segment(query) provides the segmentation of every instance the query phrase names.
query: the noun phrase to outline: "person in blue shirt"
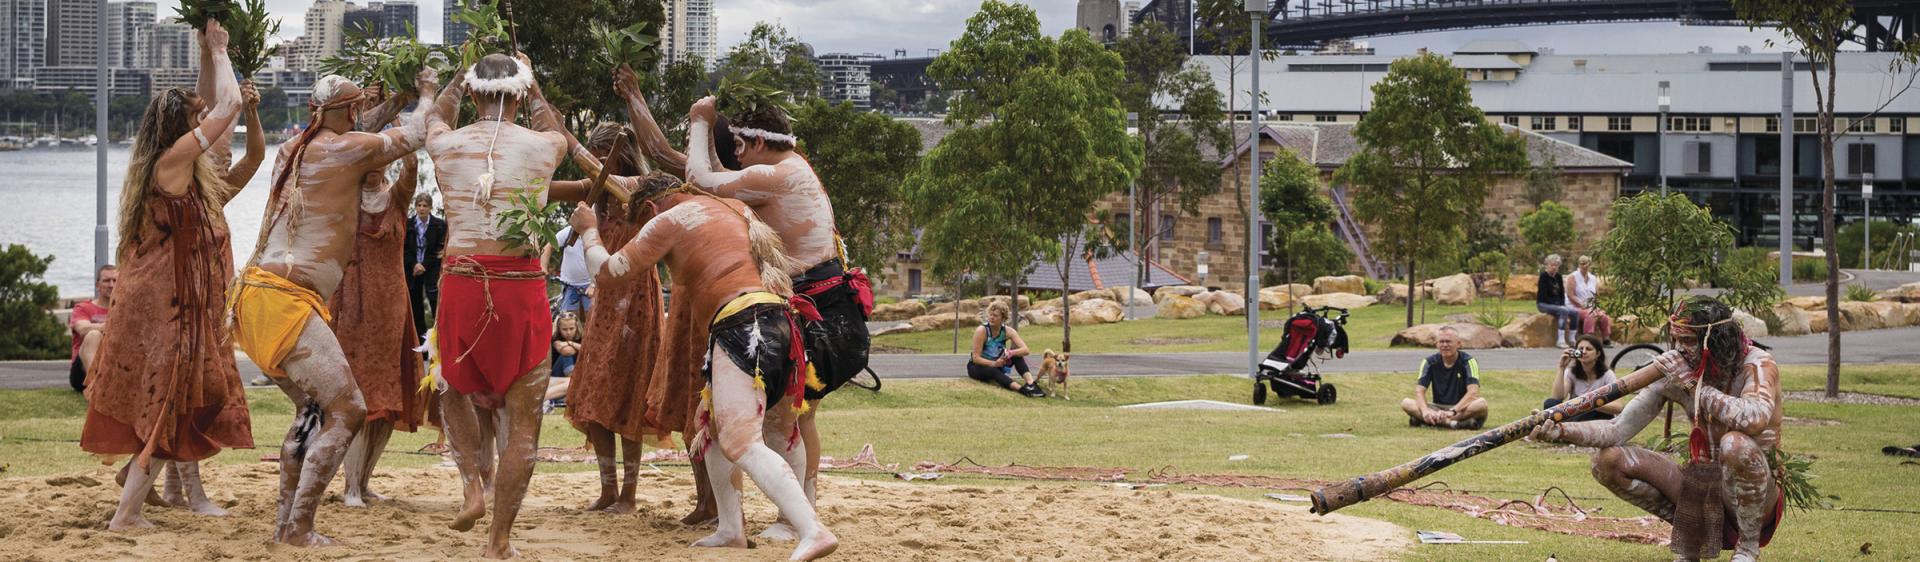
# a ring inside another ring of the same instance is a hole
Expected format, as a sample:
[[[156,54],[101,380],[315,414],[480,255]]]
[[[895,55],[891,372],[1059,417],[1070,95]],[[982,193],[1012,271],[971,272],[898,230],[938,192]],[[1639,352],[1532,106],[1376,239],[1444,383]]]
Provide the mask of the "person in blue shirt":
[[[1427,426],[1460,429],[1478,429],[1483,426],[1488,410],[1487,400],[1479,396],[1479,368],[1476,360],[1468,354],[1459,351],[1459,337],[1454,329],[1442,327],[1436,339],[1437,353],[1423,359],[1419,367],[1419,376],[1413,398],[1402,399],[1401,406],[1409,418],[1409,425],[1414,427]]]
[[[1011,313],[1005,304],[994,303],[987,306],[983,315],[983,324],[975,331],[967,372],[969,377],[979,381],[993,383],[1030,397],[1043,397],[1046,393],[1037,387],[1024,358],[1031,352],[1016,330],[1005,325]],[[1012,376],[1012,371],[1021,375],[1018,383]]]

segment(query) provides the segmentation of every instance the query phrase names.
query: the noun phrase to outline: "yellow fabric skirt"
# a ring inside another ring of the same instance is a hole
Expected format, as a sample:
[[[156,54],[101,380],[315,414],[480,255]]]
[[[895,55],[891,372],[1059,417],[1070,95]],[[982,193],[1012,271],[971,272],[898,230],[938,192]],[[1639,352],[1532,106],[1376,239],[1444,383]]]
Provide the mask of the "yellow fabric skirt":
[[[249,267],[243,273],[235,304],[235,338],[240,348],[270,377],[281,378],[287,376],[280,366],[303,332],[309,317],[316,313],[330,325],[333,319],[326,303],[316,292],[293,283],[274,273],[255,267]]]

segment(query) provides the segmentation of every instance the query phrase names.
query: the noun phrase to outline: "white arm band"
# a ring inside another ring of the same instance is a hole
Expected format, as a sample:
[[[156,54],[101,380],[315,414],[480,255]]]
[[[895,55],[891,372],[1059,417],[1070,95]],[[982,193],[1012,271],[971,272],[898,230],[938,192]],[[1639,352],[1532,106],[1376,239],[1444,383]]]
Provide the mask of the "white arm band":
[[[585,231],[581,237],[581,242],[584,246],[584,257],[588,271],[593,275],[598,275],[607,261],[610,254],[602,244],[597,228]]]

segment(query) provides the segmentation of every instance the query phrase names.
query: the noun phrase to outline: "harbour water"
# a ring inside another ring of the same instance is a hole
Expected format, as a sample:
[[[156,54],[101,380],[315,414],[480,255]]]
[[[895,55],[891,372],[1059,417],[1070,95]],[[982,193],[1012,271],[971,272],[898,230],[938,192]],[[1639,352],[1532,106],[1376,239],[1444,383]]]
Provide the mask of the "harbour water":
[[[0,152],[0,247],[9,244],[25,244],[34,254],[55,256],[45,277],[65,298],[91,295],[96,215],[95,151],[89,148],[69,149],[34,149]],[[245,262],[254,249],[268,196],[270,178],[279,146],[269,145],[267,160],[239,196],[225,207],[236,261]],[[117,243],[118,202],[131,150],[115,145],[108,150],[108,253]],[[423,185],[430,185],[431,165],[422,165]],[[235,153],[244,153],[244,146],[235,146]]]

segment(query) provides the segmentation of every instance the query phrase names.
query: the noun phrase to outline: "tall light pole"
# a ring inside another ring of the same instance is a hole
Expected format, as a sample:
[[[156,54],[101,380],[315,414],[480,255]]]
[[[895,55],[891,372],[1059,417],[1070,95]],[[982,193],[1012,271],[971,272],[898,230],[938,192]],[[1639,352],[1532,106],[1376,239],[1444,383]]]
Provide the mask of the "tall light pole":
[[[1780,257],[1779,270],[1779,281],[1783,289],[1792,284],[1792,270],[1793,192],[1793,145],[1794,123],[1792,102],[1794,65],[1792,51],[1782,53],[1781,71],[1782,81],[1781,112],[1778,122],[1780,150],[1779,165],[1779,232],[1778,249]]]
[[[1134,319],[1134,295],[1142,289],[1145,267],[1145,252],[1136,245],[1137,226],[1140,222],[1137,198],[1137,178],[1129,180],[1129,202],[1128,248],[1134,255],[1136,263],[1134,283],[1128,292],[1126,303],[1128,320]],[[1129,137],[1139,134],[1137,112],[1128,112],[1127,116]]]
[[[1665,135],[1668,123],[1668,113],[1671,103],[1671,99],[1669,95],[1669,82],[1663,80],[1658,83],[1658,92],[1657,101],[1659,112],[1657,127],[1658,150],[1659,154],[1656,160],[1658,164],[1659,182],[1662,195],[1666,195],[1668,191],[1667,173],[1665,163]]]
[[[108,4],[107,0],[97,0],[97,13],[100,19],[97,25],[96,114],[96,222],[94,241],[94,268],[96,272],[108,263],[107,187],[108,112],[110,91],[108,85]]]
[[[1862,193],[1864,209],[1864,229],[1861,269],[1870,269],[1870,263],[1871,249],[1870,245],[1871,235],[1871,215],[1870,200],[1873,193],[1873,182],[1874,176],[1872,172],[1865,172],[1863,176]]]
[[[1248,144],[1248,159],[1250,171],[1247,212],[1247,249],[1246,282],[1243,292],[1247,306],[1242,308],[1248,325],[1248,376],[1257,380],[1259,361],[1259,334],[1260,322],[1257,296],[1258,286],[1258,253],[1261,243],[1258,225],[1261,162],[1259,158],[1260,152],[1261,125],[1259,111],[1261,90],[1259,85],[1261,56],[1260,49],[1263,21],[1267,6],[1266,0],[1244,0],[1244,9],[1249,15],[1251,40],[1249,54],[1251,61],[1250,130]]]

